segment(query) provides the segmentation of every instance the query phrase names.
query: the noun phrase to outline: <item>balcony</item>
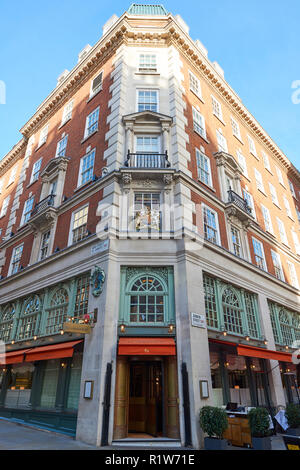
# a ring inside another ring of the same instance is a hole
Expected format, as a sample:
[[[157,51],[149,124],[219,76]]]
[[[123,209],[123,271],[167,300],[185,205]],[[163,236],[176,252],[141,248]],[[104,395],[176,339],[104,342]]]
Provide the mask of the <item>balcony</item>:
[[[34,209],[32,210],[31,215],[29,220],[29,224],[33,226],[34,229],[39,229],[42,227],[52,223],[56,218],[57,212],[54,206],[55,194],[51,194],[45,198],[35,205]]]
[[[248,205],[247,201],[242,198],[239,194],[230,189],[228,192],[228,201],[226,204],[225,212],[230,219],[233,216],[240,220],[242,223],[246,223],[246,225],[250,224],[253,220],[252,210],[250,206]]]
[[[125,165],[126,167],[142,169],[164,169],[170,167],[170,162],[168,161],[168,157],[167,150],[164,154],[152,153],[130,153],[128,150],[127,159]]]

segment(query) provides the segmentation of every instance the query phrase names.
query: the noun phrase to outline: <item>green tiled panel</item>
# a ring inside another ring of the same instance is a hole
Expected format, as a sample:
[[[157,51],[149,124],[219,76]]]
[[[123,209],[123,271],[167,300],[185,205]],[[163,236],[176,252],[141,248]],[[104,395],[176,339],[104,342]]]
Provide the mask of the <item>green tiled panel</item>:
[[[150,16],[157,15],[167,15],[168,13],[164,7],[163,5],[154,5],[148,4],[150,5],[144,4],[137,4],[133,3],[129,8],[128,13],[132,15],[152,15]]]

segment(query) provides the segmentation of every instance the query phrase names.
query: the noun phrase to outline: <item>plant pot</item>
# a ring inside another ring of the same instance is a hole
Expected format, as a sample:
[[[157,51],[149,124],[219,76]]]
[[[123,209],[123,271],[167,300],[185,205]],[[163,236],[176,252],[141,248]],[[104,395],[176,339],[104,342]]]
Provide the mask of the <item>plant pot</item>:
[[[271,438],[269,437],[252,437],[252,441],[253,449],[256,450],[271,450]]]
[[[286,435],[299,436],[300,436],[300,428],[288,428],[286,431]]]
[[[228,447],[228,443],[226,439],[222,439],[206,437],[204,439],[204,444],[205,450],[226,450]]]

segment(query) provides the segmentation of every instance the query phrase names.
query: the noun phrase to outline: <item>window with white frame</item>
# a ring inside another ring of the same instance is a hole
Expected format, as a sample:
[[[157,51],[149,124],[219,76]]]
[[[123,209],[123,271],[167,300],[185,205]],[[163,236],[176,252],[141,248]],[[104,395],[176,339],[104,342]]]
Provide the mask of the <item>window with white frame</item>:
[[[193,107],[192,109],[193,115],[193,127],[195,132],[196,132],[205,139],[206,139],[206,135],[205,120],[203,116]]]
[[[289,186],[293,197],[296,198],[295,190],[294,189],[293,183],[289,180]]]
[[[86,121],[85,131],[84,138],[88,137],[90,135],[98,130],[98,124],[100,107],[98,107],[91,113],[87,116]]]
[[[96,150],[94,149],[82,158],[81,157],[80,164],[79,177],[78,182],[78,186],[85,184],[91,180],[92,180],[94,172],[94,168],[95,154]]]
[[[161,226],[160,193],[141,193],[139,192],[134,194],[134,216],[135,230],[138,232],[146,232],[156,231],[156,232],[161,230]]]
[[[72,100],[64,107],[63,112],[62,121],[61,125],[62,125],[66,122],[72,118],[72,112],[73,108],[74,100]]]
[[[272,202],[279,207],[279,201],[278,203],[277,193],[275,188],[269,181],[269,186]]]
[[[293,228],[291,232],[294,244],[296,253],[299,255],[300,255],[300,248],[299,239],[297,234],[294,230]]]
[[[23,212],[21,220],[21,225],[26,224],[30,218],[33,207],[34,200],[34,196],[31,196],[30,198],[26,200],[24,205]]]
[[[271,170],[269,158],[267,154],[263,151],[262,150],[262,155],[265,168],[270,172],[271,172]]]
[[[213,96],[212,97],[212,104],[213,114],[218,117],[221,121],[223,121],[222,110],[221,105],[217,99]]]
[[[292,214],[289,202],[286,196],[283,197],[284,204],[288,217],[292,218]]]
[[[57,143],[56,156],[57,157],[61,157],[65,156],[66,152],[66,150],[68,139],[68,135],[66,135]]]
[[[231,225],[230,229],[231,231],[231,236],[232,246],[233,252],[236,256],[241,257],[243,256],[242,251],[241,239],[240,235],[240,231],[235,227]]]
[[[24,244],[18,246],[13,249],[10,267],[9,271],[10,275],[14,274],[18,272],[20,267],[20,263],[22,255]]]
[[[202,99],[202,95],[200,81],[190,70],[189,73],[189,80],[190,90],[195,94],[201,99]]]
[[[290,282],[292,286],[298,289],[299,289],[298,276],[297,278],[296,270],[294,264],[287,260],[288,270],[289,270]]]
[[[211,242],[216,244],[220,244],[220,237],[219,232],[218,217],[217,213],[206,205],[203,205],[203,217],[204,235],[205,239]]]
[[[196,156],[198,175],[199,180],[205,184],[211,187],[212,187],[212,181],[211,172],[210,159],[204,154],[197,149],[196,150]]]
[[[233,135],[236,137],[240,140],[241,140],[240,128],[238,123],[232,116],[231,118],[231,122]]]
[[[143,53],[139,55],[139,71],[146,72],[156,72],[157,70],[157,58],[156,54],[147,53]]]
[[[7,187],[13,183],[15,182],[17,170],[17,166],[13,167],[10,173],[9,179],[8,182]]]
[[[253,139],[248,135],[247,138],[248,136],[249,149],[252,154],[256,157],[257,157],[257,154],[255,144]]]
[[[252,236],[252,240],[254,253],[255,264],[260,268],[266,271],[267,269],[265,258],[264,250],[263,245],[260,241],[253,237]]]
[[[41,167],[42,162],[42,158],[41,158],[36,162],[35,162],[33,166],[31,175],[30,184],[38,180]]]
[[[42,260],[46,258],[49,254],[49,244],[51,231],[49,230],[42,234],[41,240],[40,251],[40,260]]]
[[[221,129],[217,129],[216,132],[217,137],[218,149],[219,152],[223,152],[227,153],[228,152],[227,141],[225,137],[224,137]]]
[[[256,219],[256,214],[254,202],[253,196],[247,191],[244,188],[243,190],[243,195],[244,199],[247,203],[250,208],[251,208],[251,212],[252,216]]]
[[[39,147],[44,144],[47,140],[48,132],[49,125],[47,125],[41,130],[39,140],[39,145],[38,145]]]
[[[265,226],[265,230],[273,234],[273,228],[270,213],[269,208],[268,210],[265,206],[261,205],[262,209],[262,213],[264,221]]]
[[[243,173],[243,175],[247,177],[248,179],[248,171],[245,157],[243,155],[240,150],[237,150],[237,155],[238,161],[242,169]]]
[[[3,181],[4,183],[3,179],[3,177],[0,181],[0,194],[1,194],[3,187]]]
[[[277,216],[277,223],[280,236],[281,242],[287,245],[288,245],[288,241],[284,225],[282,221]]]
[[[103,71],[102,71],[92,80],[91,84],[90,97],[94,96],[95,95],[100,91],[102,90],[103,80]]]
[[[257,188],[258,189],[263,192],[264,192],[264,187],[261,173],[255,168],[254,169],[255,177]]]
[[[272,250],[271,249],[271,254],[274,268],[275,276],[280,280],[285,281],[284,274],[282,267],[280,256],[278,253]]]
[[[139,135],[141,136],[136,136],[136,153],[141,154],[156,154],[160,153],[160,140],[159,136],[143,135]]]
[[[88,210],[88,206],[86,206],[82,208],[73,213],[72,222],[72,234],[71,243],[73,244],[81,240],[87,236],[87,230]]]
[[[7,212],[8,207],[10,199],[10,195],[6,197],[3,202],[2,205],[0,216],[1,217],[5,216]]]
[[[279,183],[283,186],[286,186],[284,185],[283,176],[281,170],[277,167],[276,166],[276,170]]]
[[[159,110],[159,104],[158,100],[159,95],[158,90],[148,89],[142,89],[144,90],[139,89],[138,91],[137,89],[137,111],[140,112],[148,110],[151,111],[158,112]]]

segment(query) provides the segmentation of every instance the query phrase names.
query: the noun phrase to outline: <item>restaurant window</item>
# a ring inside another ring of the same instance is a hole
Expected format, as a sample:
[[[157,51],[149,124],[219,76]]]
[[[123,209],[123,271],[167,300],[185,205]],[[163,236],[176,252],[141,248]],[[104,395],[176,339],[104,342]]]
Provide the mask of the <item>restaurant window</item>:
[[[226,359],[225,366],[227,370],[230,396],[230,400],[232,403],[236,403],[241,406],[251,406],[251,399],[249,382],[246,362],[244,356],[238,356],[227,354]]]
[[[60,359],[54,359],[52,360],[48,360],[45,367],[42,387],[40,405],[41,408],[51,409],[55,407],[57,388],[59,372],[61,364]]]
[[[74,353],[70,367],[70,374],[68,391],[67,402],[66,407],[69,411],[74,410],[74,411],[78,409],[78,406],[80,394],[81,370],[82,370],[82,353]]]
[[[35,335],[37,328],[39,319],[42,309],[42,305],[39,296],[36,295],[25,300],[23,305],[18,327],[17,339],[22,340],[31,338]]]
[[[289,346],[295,348],[299,348],[300,344],[300,314],[289,310],[284,307],[277,304],[273,302],[269,302],[269,307],[272,327],[275,343],[285,346]]]
[[[213,406],[217,406],[219,407],[224,405],[223,390],[223,385],[219,358],[219,354],[216,352],[210,352],[210,367],[211,371],[212,389],[212,402]]]
[[[157,277],[150,275],[146,275],[138,278],[132,285],[130,291],[130,315],[129,319],[131,323],[160,323],[164,322],[165,312],[165,300],[164,295],[166,291],[165,287]]]
[[[54,334],[59,332],[62,330],[63,324],[66,320],[68,307],[69,303],[69,294],[65,288],[61,287],[56,290],[52,296],[50,303],[50,307],[47,309],[48,311],[45,328],[45,334],[48,335]]]
[[[34,369],[34,365],[30,363],[23,363],[21,364],[13,364],[10,370],[9,375],[9,379],[7,388],[6,392],[5,405],[6,408],[23,408],[25,409],[29,407],[32,384],[32,381]]]
[[[261,335],[258,312],[257,296],[250,292],[232,286],[224,282],[209,275],[204,274],[203,281],[205,300],[205,307],[207,324],[208,328],[219,330],[224,330],[233,334],[248,336],[259,339]]]
[[[0,321],[0,340],[6,343],[11,339],[11,335],[15,316],[16,309],[14,304],[8,304],[3,308]]]

